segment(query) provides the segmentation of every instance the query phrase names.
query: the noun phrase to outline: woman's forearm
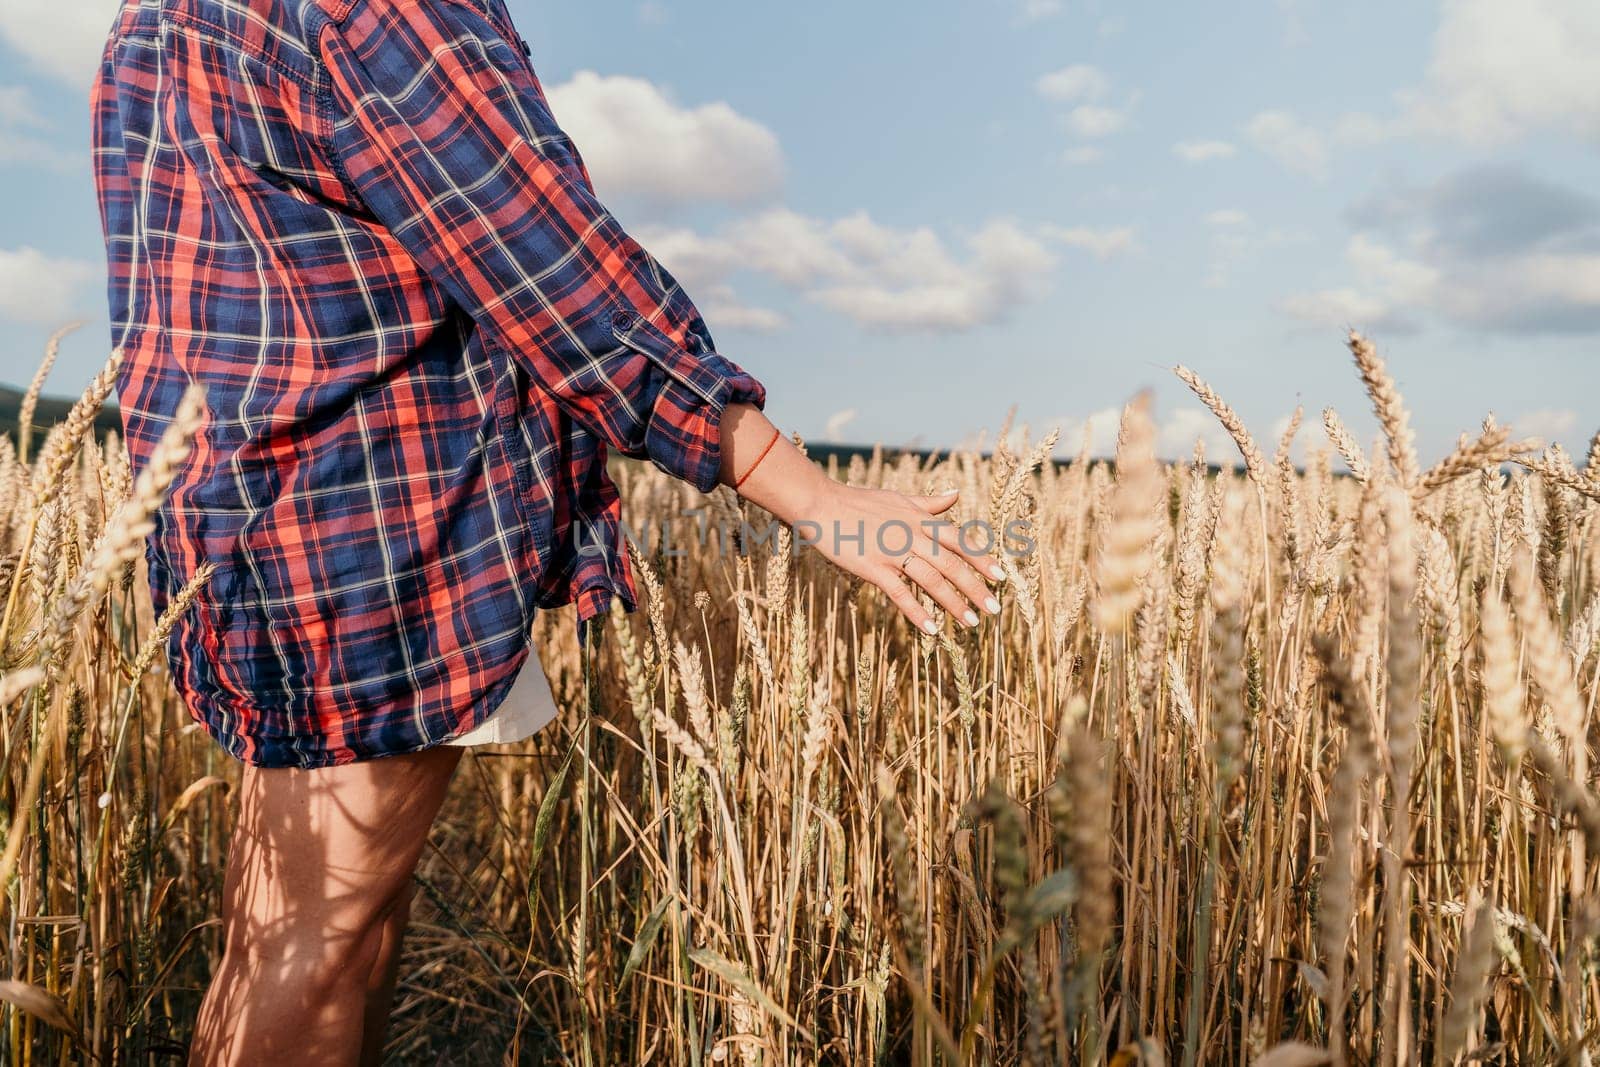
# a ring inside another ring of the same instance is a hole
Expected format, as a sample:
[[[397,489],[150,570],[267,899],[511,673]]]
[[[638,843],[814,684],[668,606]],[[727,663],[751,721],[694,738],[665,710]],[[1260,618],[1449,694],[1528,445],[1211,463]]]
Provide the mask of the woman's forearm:
[[[744,479],[738,486],[738,493],[780,519],[791,522],[807,515],[813,507],[817,496],[835,483],[790,440],[780,432],[774,442],[775,427],[761,410],[750,404],[730,404],[722,414],[720,482],[733,487],[743,475]],[[770,441],[772,447],[763,454]]]
[[[985,583],[1005,576],[986,548],[976,549],[963,543],[953,522],[943,517],[957,500],[954,489],[944,494],[910,495],[884,489],[851,486],[831,478],[780,433],[774,438],[774,426],[759,409],[744,403],[726,407],[721,422],[721,483],[736,487],[739,494],[788,524],[807,523],[807,542],[836,565],[880,587],[905,616],[928,633],[938,633],[939,622],[913,592],[913,586],[970,627],[979,625],[978,609],[997,614],[1002,608]]]

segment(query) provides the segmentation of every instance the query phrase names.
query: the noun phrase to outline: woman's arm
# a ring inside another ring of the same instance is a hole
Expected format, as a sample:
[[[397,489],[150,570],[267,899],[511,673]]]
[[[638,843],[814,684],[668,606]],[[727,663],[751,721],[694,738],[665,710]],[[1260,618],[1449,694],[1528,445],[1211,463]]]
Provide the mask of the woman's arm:
[[[747,372],[714,349],[703,318],[681,286],[600,201],[574,144],[556,122],[533,66],[477,0],[345,0],[341,17],[317,35],[318,53],[327,69],[330,121],[326,139],[350,194],[474,321],[492,358],[516,361],[572,420],[622,455],[645,460],[706,493],[718,481],[717,418],[729,403],[764,404],[764,387]],[[413,270],[405,260],[381,258],[369,265],[373,273]]]
[[[721,416],[721,483],[736,487],[740,495],[800,529],[831,562],[881,588],[911,621],[928,632],[937,632],[937,625],[905,581],[911,579],[950,613],[973,626],[978,622],[977,608],[998,613],[999,606],[982,577],[1004,577],[989,553],[968,552],[962,545],[955,525],[937,517],[957,501],[955,490],[943,496],[912,496],[888,490],[850,486],[834,481],[782,434],[763,456],[776,428],[760,410],[751,404],[731,403]],[[916,558],[906,559],[907,545]]]
[[[739,480],[772,438],[773,426],[761,413],[766,391],[760,382],[711,347],[703,319],[682,289],[599,201],[575,147],[555,121],[533,68],[477,5],[445,0],[356,0],[317,39],[327,69],[334,114],[329,136],[345,179],[369,211],[472,317],[496,349],[521,362],[573,419],[623,454],[645,459],[704,492]],[[976,625],[970,604],[998,610],[980,574],[999,576],[990,559],[963,552],[951,524],[930,525],[956,501],[836,484],[786,440],[779,440],[738,491],[802,533],[837,565],[882,588],[916,625],[937,629],[903,579],[925,588],[946,609]]]

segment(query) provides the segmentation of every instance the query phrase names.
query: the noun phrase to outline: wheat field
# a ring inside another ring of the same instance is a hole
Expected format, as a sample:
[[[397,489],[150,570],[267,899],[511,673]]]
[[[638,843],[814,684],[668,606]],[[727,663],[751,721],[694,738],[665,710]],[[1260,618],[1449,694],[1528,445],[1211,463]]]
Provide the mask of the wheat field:
[[[1295,419],[1269,456],[1203,379],[1177,369],[1238,442],[1239,454],[1159,464],[1148,398],[1127,405],[1115,461],[1052,462],[1058,443],[1002,428],[992,452],[858,457],[831,475],[911,492],[958,485],[957,519],[1028,523],[1033,551],[1007,556],[1001,615],[928,637],[912,628],[884,598],[794,542],[638,544],[641,611],[609,617],[580,659],[569,609],[541,616],[540,651],[564,714],[528,743],[465,755],[421,865],[388,1052],[393,1063],[736,1064],[1195,1064],[1588,1063],[1600,1029],[1595,948],[1600,812],[1590,773],[1600,616],[1600,440],[1578,460],[1488,420],[1431,469],[1419,462],[1404,401],[1370,342],[1348,341],[1384,436],[1364,449],[1331,409],[1316,433]],[[0,984],[0,1045],[9,1064],[179,1062],[220,942],[217,920],[237,767],[188,716],[165,674],[161,651],[174,614],[206,595],[204,571],[160,620],[146,598],[141,542],[203,416],[191,394],[149,469],[131,472],[120,441],[90,431],[115,378],[115,355],[66,420],[44,433],[0,438],[0,878],[7,977]],[[706,506],[714,530],[764,518],[723,487],[707,498],[642,463],[616,468],[629,523]]]

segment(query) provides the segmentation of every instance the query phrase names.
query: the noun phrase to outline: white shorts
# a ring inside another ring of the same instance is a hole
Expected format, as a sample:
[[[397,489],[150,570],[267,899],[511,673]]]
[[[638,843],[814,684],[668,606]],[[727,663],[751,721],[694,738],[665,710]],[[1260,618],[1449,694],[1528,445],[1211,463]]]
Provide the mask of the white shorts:
[[[530,648],[529,654],[505,699],[487,719],[468,732],[443,742],[448,745],[463,746],[508,743],[524,740],[554,719],[557,711],[548,678],[543,668],[536,648]]]

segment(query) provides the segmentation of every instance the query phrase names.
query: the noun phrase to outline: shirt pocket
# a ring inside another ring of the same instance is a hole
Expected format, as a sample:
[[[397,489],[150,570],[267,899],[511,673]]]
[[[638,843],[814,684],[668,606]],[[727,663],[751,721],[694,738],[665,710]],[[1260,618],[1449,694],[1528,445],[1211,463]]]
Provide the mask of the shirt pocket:
[[[288,44],[269,34],[254,42],[245,29],[181,7],[164,12],[159,23],[159,46],[169,79],[160,104],[172,126],[166,133],[193,171],[205,177],[223,203],[256,196],[270,202],[269,214],[287,206],[274,197],[281,193],[314,206],[338,192],[333,174],[318,141],[319,106],[314,72]]]

